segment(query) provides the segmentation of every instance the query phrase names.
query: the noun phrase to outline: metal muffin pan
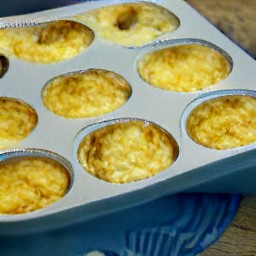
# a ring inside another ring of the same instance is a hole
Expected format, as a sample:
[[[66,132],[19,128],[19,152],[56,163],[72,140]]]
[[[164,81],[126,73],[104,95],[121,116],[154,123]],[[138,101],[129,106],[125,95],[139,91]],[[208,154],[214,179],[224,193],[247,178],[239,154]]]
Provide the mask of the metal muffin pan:
[[[255,97],[256,79],[255,72],[256,68],[255,61],[210,24],[187,4],[183,1],[173,0],[158,0],[153,2],[168,9],[180,19],[180,26],[174,31],[163,35],[149,44],[141,47],[125,47],[107,42],[96,35],[94,41],[85,51],[71,59],[54,64],[35,64],[9,57],[9,70],[0,81],[0,96],[16,98],[27,103],[35,109],[39,118],[37,126],[30,135],[15,148],[1,151],[0,160],[17,155],[29,154],[33,152],[44,155],[46,150],[51,155],[59,155],[72,165],[72,184],[66,195],[60,200],[45,208],[25,214],[17,215],[0,215],[0,234],[5,234],[31,232],[63,226],[102,215],[120,209],[152,200],[164,195],[184,191],[225,192],[255,194],[256,167],[256,142],[247,146],[226,150],[215,150],[203,147],[197,144],[188,137],[185,126],[187,116],[196,105],[207,99],[221,95],[248,94]],[[167,131],[177,141],[179,153],[175,163],[164,171],[152,177],[142,180],[125,184],[112,184],[96,178],[85,171],[79,163],[77,156],[78,145],[87,133],[111,123],[120,122],[128,119],[132,120],[139,119],[154,123]],[[231,66],[231,71],[227,78],[217,84],[201,91],[190,93],[172,92],[152,87],[141,79],[137,71],[137,63],[146,53],[169,46],[196,43],[206,45],[220,51],[227,59]],[[43,105],[41,97],[43,88],[52,78],[70,73],[89,69],[104,69],[117,73],[127,80],[132,89],[132,94],[125,104],[113,112],[93,118],[75,119],[69,119],[58,116],[48,111]],[[89,1],[82,4],[61,8],[63,15],[80,13],[106,5],[104,1]],[[61,11],[57,9],[48,12],[59,17]],[[107,5],[119,3],[108,1]]]

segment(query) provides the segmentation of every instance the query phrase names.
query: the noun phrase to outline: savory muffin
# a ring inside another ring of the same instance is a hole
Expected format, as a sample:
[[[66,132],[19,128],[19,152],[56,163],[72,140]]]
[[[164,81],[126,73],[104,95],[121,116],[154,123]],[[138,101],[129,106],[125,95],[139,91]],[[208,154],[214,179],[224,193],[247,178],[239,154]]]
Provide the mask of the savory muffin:
[[[171,165],[176,160],[177,154],[177,145],[173,138],[157,126],[143,121],[130,121],[112,124],[96,130],[84,137],[79,146],[78,151],[78,158],[80,163],[86,171],[100,179],[104,180],[111,183],[127,183],[147,178],[161,172]]]
[[[108,6],[107,6],[81,14],[75,17],[80,21],[84,22],[93,29],[100,37],[115,43],[126,46],[137,46],[149,43],[160,35],[175,30],[179,25],[179,20],[175,15],[166,9],[155,4],[149,3],[141,3],[126,3]]]
[[[36,127],[38,120],[37,114],[33,108],[26,103],[22,101],[12,98],[4,97],[0,97],[0,149],[11,147],[15,145],[20,141],[26,138],[32,131]]]
[[[204,102],[195,108],[190,114],[187,121],[187,133],[195,142],[206,147],[221,150],[243,146],[252,143],[256,141],[256,98],[250,96],[240,95],[230,95],[228,96],[224,96],[212,99]]]
[[[177,92],[192,92],[204,89],[221,81],[227,77],[231,70],[230,64],[222,54],[212,48],[198,44],[188,44],[186,45],[180,45],[172,46],[151,52],[142,57],[138,64],[138,72],[142,79],[144,80],[152,86],[167,90]]]
[[[31,27],[14,28],[6,29],[0,29],[0,51],[1,51],[8,56],[15,56],[16,58],[35,63],[41,63],[45,64],[54,63],[69,59],[80,53],[90,45],[94,39],[94,35],[92,31],[84,25],[77,22],[64,20],[41,24]]]
[[[57,77],[49,82],[44,89],[42,95],[43,103],[48,110],[58,115],[68,118],[82,118],[93,117],[111,112],[123,105],[127,101],[131,94],[131,87],[125,79],[119,75],[107,70],[93,69],[74,73],[63,76]]]
[[[0,162],[0,214],[20,214],[34,211],[46,207],[64,196],[69,187],[70,181],[70,176],[67,170],[61,165],[51,159],[36,156],[30,157],[17,157],[13,159],[5,160]]]

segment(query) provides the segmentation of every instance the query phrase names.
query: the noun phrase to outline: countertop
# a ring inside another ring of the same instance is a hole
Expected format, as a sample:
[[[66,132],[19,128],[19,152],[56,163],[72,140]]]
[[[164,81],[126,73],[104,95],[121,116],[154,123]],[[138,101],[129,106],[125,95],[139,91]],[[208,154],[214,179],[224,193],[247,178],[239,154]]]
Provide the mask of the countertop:
[[[256,60],[256,0],[224,0],[226,1],[218,0],[188,0],[186,1],[227,36],[242,48]],[[215,244],[202,253],[202,256],[256,256],[256,196],[248,196],[243,198],[243,199],[238,212],[235,218],[229,227]]]

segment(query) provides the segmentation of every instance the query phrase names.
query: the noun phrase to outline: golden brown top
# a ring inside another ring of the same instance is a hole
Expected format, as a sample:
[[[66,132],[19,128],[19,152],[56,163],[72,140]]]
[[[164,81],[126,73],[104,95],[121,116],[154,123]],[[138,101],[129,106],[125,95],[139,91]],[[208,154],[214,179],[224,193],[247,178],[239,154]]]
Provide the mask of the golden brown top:
[[[157,5],[150,3],[127,3],[125,4],[121,4],[103,7],[80,15],[76,16],[77,19],[84,22],[89,26],[94,29],[97,34],[101,37],[115,43],[126,46],[137,46],[149,43],[154,39],[164,33],[169,32],[175,29],[179,26],[179,21],[177,17],[169,11]]]
[[[8,161],[0,162],[0,214],[21,214],[37,210],[45,207],[63,197],[69,187],[70,181],[70,176],[67,170],[58,163],[46,158],[34,157],[27,157],[25,158],[15,159]]]
[[[169,47],[146,54],[139,62],[138,67],[138,71],[141,77],[147,82],[153,86],[167,90],[178,92],[191,92],[203,89],[212,85],[214,85],[225,78],[230,72],[230,65],[224,56],[217,51],[204,45],[196,44],[190,44],[188,45],[181,45]]]
[[[65,76],[61,76],[54,79],[46,86],[43,92],[43,102],[47,109],[58,115],[68,118],[80,118],[93,117],[107,113],[108,113],[116,109],[125,103],[131,95],[131,90],[130,86],[126,80],[120,76],[110,71],[93,69]]]
[[[94,176],[106,181],[113,183],[126,183],[148,178],[162,171],[171,165],[175,160],[177,156],[177,146],[174,140],[167,134],[164,131],[152,124],[146,124],[143,122],[127,122],[110,125],[95,131],[86,136],[81,143],[78,150],[78,158],[84,169]]]
[[[32,131],[36,126],[38,121],[38,117],[34,109],[30,106],[24,102],[11,98],[4,97],[0,97],[0,149],[7,148],[17,143],[21,140],[26,138]]]
[[[14,56],[23,60],[35,63],[43,63],[45,64],[58,62],[64,60],[69,59],[80,53],[90,45],[94,38],[93,32],[85,26],[79,23],[71,21],[57,21],[29,27],[6,29],[0,29],[0,50],[8,56]]]
[[[227,149],[246,145],[256,141],[256,98],[248,96],[241,96],[243,95],[233,96],[230,95],[213,99],[205,102],[201,104],[192,111],[187,121],[187,131],[189,136],[197,143],[209,148],[218,149]]]

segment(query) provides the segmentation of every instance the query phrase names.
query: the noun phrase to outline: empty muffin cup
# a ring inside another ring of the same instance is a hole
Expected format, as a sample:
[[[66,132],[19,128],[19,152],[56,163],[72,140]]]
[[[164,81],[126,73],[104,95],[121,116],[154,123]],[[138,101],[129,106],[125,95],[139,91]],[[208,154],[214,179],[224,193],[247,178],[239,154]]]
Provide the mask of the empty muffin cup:
[[[94,34],[89,28],[77,22],[65,20],[61,20],[42,24],[30,27],[4,29],[0,29],[0,50],[8,56],[15,56],[15,57],[29,62],[46,64],[60,62],[60,61],[70,59],[83,51],[91,44],[94,39]]]
[[[54,78],[46,85],[43,91],[42,96],[43,103],[46,108],[57,115],[69,118],[84,118],[97,116],[111,112],[120,107],[127,101],[131,94],[131,88],[128,82],[121,76],[113,72],[105,70],[95,69],[92,69],[81,72],[76,72]]]
[[[22,140],[26,138],[33,130],[36,126],[38,122],[38,117],[36,112],[31,106],[24,102],[20,100],[12,98],[6,97],[0,97],[0,132],[1,130],[0,137],[0,149],[11,147],[16,145]]]
[[[148,53],[141,58],[138,63],[138,72],[141,78],[154,87],[176,92],[192,92],[204,89],[208,87],[216,84],[226,78],[231,71],[231,62],[218,50],[209,45],[198,43],[193,41],[193,43],[173,45]]]
[[[56,154],[46,151],[40,150],[28,149],[24,150],[14,151],[1,154],[0,169],[0,214],[21,214],[30,212],[41,209],[57,201],[63,197],[69,189],[71,182],[71,165],[64,159]]]
[[[149,3],[144,3],[126,3],[109,6],[107,6],[75,16],[77,19],[84,22],[89,26],[93,28],[98,35],[102,38],[114,43],[125,46],[138,46],[146,44],[163,34],[175,30],[179,25],[179,19],[172,13],[168,10],[155,4]]]
[[[174,138],[168,133],[160,127],[152,123],[146,121],[134,119],[121,119],[113,122],[93,131],[84,137],[81,142],[78,149],[78,158],[80,163],[85,170],[92,175],[98,178],[111,183],[128,183],[144,179],[155,175],[163,171],[174,163],[178,155],[178,147]]]
[[[210,99],[205,101],[192,110],[187,119],[186,129],[189,137],[197,143],[205,147],[220,150],[234,148],[250,144],[256,141],[256,98],[249,95],[227,95],[223,96]]]

